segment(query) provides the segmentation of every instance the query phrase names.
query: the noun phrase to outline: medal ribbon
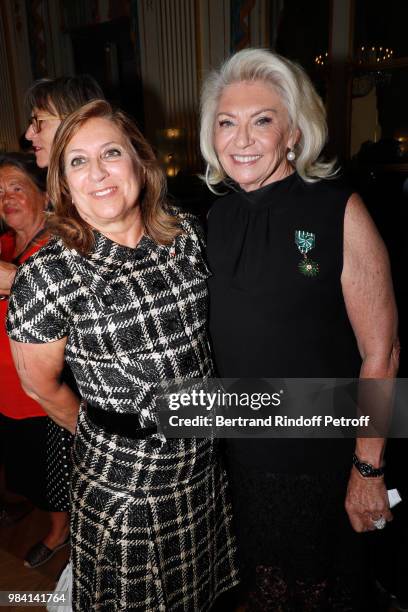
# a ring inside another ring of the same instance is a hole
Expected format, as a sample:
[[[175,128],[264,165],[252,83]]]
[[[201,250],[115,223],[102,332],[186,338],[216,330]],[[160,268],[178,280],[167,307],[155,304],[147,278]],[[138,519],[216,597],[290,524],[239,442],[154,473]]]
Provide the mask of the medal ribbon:
[[[308,232],[301,230],[295,230],[295,242],[301,254],[306,255],[310,250],[314,248],[315,244],[315,233]]]

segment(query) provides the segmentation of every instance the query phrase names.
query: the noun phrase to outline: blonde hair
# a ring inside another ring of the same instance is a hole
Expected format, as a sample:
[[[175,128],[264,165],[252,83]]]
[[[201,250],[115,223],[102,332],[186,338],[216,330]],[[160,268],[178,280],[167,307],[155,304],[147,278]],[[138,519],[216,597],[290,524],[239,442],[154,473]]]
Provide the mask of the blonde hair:
[[[165,178],[151,147],[131,119],[121,111],[113,109],[106,100],[95,100],[83,106],[66,118],[58,129],[52,147],[47,182],[47,190],[54,207],[54,211],[50,218],[49,227],[53,234],[60,236],[67,248],[74,248],[83,254],[88,254],[94,243],[93,228],[81,218],[72,202],[65,174],[64,163],[64,155],[67,145],[84,124],[92,118],[101,118],[109,120],[118,127],[128,143],[135,165],[142,169],[145,182],[139,200],[144,231],[158,244],[170,244],[181,231],[179,218],[174,214],[170,214],[167,207]]]
[[[246,81],[259,81],[274,87],[287,109],[291,130],[299,129],[300,137],[294,148],[297,157],[293,164],[301,178],[308,182],[315,182],[321,179],[332,177],[336,174],[335,160],[324,162],[320,157],[327,140],[327,131],[326,114],[323,103],[304,70],[297,64],[279,55],[263,49],[244,49],[231,56],[219,69],[210,73],[203,83],[201,98],[201,121],[200,140],[201,152],[207,164],[205,180],[209,188],[223,181],[227,177],[219,161],[214,148],[214,129],[218,104],[224,88],[231,84]]]

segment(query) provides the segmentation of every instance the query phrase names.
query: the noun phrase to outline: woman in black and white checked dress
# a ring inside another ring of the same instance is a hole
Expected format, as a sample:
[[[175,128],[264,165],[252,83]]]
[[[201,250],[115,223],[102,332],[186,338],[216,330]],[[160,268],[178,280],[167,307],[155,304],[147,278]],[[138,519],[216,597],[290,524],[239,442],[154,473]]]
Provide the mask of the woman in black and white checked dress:
[[[56,237],[18,272],[10,303],[8,325],[15,361],[23,384],[57,422],[74,432],[79,401],[59,379],[64,357],[72,369],[83,400],[73,453],[72,514],[72,540],[74,575],[73,609],[79,612],[86,610],[207,611],[219,594],[238,582],[225,473],[220,465],[216,441],[208,439],[163,440],[157,433],[155,414],[157,389],[161,380],[204,378],[214,375],[206,330],[207,293],[205,280],[209,274],[201,253],[201,241],[192,217],[167,213],[163,197],[163,177],[149,146],[130,120],[101,100],[84,106],[65,121],[55,139],[49,174],[49,193],[56,207],[54,226]]]

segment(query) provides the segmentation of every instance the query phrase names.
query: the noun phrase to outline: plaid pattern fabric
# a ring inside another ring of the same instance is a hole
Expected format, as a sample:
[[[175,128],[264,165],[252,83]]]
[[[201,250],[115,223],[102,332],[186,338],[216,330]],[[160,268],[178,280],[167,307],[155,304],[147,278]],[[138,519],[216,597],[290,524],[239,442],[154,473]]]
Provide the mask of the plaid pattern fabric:
[[[74,611],[95,610],[102,612],[142,610],[152,612],[188,611],[193,612],[208,611],[217,595],[238,582],[235,555],[235,545],[231,529],[231,514],[226,488],[226,479],[217,456],[217,449],[212,440],[170,440],[158,449],[151,447],[151,439],[133,441],[115,436],[107,436],[89,421],[84,410],[81,415],[74,450],[74,470],[72,488],[74,512],[72,516],[72,541],[74,576]]]
[[[201,254],[202,240],[193,218],[186,214],[182,219],[183,233],[169,246],[160,246],[145,236],[136,249],[120,246],[97,232],[94,251],[87,257],[65,248],[61,240],[53,239],[18,270],[10,300],[7,327],[10,337],[20,342],[43,343],[67,337],[66,356],[82,396],[88,403],[108,411],[137,413],[142,427],[155,423],[156,391],[159,383],[168,379],[205,378],[214,374],[206,330],[207,298],[206,279],[209,273]],[[165,442],[155,435],[148,440],[134,441],[105,433],[90,423],[82,412],[74,452],[72,532],[74,569],[74,609],[80,612],[91,609],[109,612],[119,610],[208,610],[216,595],[236,583],[235,547],[230,527],[230,508],[226,499],[225,479],[212,441],[185,440]]]
[[[147,237],[143,238],[136,249],[120,246],[97,232],[95,249],[89,257],[83,257],[73,250],[66,249],[60,239],[54,239],[18,270],[9,306],[7,328],[10,337],[21,342],[44,343],[68,336],[65,357],[71,368],[82,397],[94,406],[119,412],[133,412],[137,405],[142,427],[150,426],[154,420],[156,382],[178,378],[202,378],[212,374],[212,364],[206,329],[207,305],[207,290],[205,281],[209,273],[201,254],[200,238],[190,217],[185,215],[182,222],[185,233],[179,236],[172,246],[159,246]]]

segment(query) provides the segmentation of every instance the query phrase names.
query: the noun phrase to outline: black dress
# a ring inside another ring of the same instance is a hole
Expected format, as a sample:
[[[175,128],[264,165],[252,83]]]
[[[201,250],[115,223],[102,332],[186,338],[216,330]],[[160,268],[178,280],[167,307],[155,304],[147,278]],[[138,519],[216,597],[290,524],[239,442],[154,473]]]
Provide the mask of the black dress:
[[[224,378],[331,377],[358,377],[361,360],[345,307],[340,280],[343,262],[343,225],[345,209],[351,191],[336,180],[306,183],[295,173],[286,178],[251,192],[236,191],[216,202],[210,213],[208,223],[208,260],[213,276],[209,279],[210,299],[210,329],[218,374]],[[225,442],[233,495],[233,509],[241,554],[242,572],[246,588],[253,591],[252,608],[262,610],[317,610],[330,609],[347,610],[351,596],[343,579],[335,595],[329,593],[330,578],[335,583],[341,573],[356,573],[355,560],[359,558],[360,539],[354,535],[344,510],[344,501],[354,440],[232,439]],[[314,233],[315,245],[308,255],[320,267],[315,277],[302,274],[298,266],[303,257],[294,241],[297,230]]]

